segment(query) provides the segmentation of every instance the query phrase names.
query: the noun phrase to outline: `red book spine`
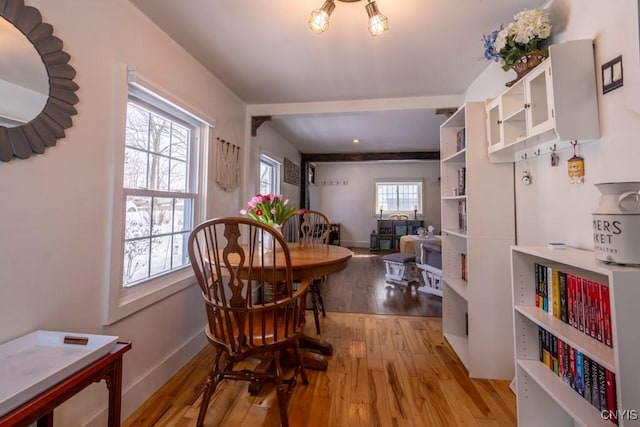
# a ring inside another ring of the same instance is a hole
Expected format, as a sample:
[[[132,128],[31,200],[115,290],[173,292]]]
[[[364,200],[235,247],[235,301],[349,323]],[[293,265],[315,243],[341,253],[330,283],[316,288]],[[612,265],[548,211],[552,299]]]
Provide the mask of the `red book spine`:
[[[561,377],[563,376],[564,368],[564,357],[563,350],[564,352],[563,346],[564,342],[562,340],[558,339],[557,346],[557,360],[558,365],[557,374]]]
[[[575,391],[576,387],[576,376],[575,355],[575,351],[573,347],[569,346],[569,374],[571,388],[572,387]]]
[[[612,348],[612,336],[611,319],[610,302],[610,298],[608,286],[603,285],[601,288],[601,294],[602,308],[601,308],[603,319],[603,326],[604,324],[603,333],[604,343]]]
[[[598,283],[595,283],[595,302],[596,338],[598,341],[603,342],[603,331],[604,325],[602,313],[602,308],[601,291],[602,285]]]
[[[583,301],[582,299],[583,305],[584,327],[584,331],[586,335],[590,335],[590,306],[591,302],[590,283],[589,279],[582,279],[583,295]]]
[[[617,407],[616,397],[616,393],[615,374],[607,369],[606,371],[606,408],[609,412],[609,414],[615,414]],[[617,417],[613,416],[609,416],[609,420],[616,425],[618,424]]]
[[[591,280],[587,283],[589,283],[589,294],[590,292],[589,301],[589,332],[591,337],[595,339],[597,335],[596,330],[597,321],[596,320],[596,308],[597,302],[596,285],[598,284]]]

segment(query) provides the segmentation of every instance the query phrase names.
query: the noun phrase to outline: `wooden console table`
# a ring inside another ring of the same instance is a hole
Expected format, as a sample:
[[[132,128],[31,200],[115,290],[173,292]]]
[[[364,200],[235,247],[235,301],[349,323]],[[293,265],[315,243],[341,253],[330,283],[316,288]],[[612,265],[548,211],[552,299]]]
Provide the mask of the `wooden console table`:
[[[37,427],[53,427],[53,412],[55,408],[94,382],[98,382],[104,379],[109,390],[108,415],[108,427],[119,427],[121,423],[122,355],[133,347],[130,343],[119,342],[112,352],[95,361],[6,414],[0,417],[0,427],[28,426],[37,421]]]

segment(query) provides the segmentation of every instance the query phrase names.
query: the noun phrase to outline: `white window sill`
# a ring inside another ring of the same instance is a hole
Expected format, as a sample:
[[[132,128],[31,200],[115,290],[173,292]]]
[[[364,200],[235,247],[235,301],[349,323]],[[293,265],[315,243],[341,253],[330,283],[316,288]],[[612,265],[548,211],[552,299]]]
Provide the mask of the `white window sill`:
[[[110,303],[103,324],[110,325],[168,297],[196,283],[195,277],[191,269],[188,265],[183,268],[168,274],[151,279],[143,283],[128,288],[120,287],[115,298],[109,298]]]

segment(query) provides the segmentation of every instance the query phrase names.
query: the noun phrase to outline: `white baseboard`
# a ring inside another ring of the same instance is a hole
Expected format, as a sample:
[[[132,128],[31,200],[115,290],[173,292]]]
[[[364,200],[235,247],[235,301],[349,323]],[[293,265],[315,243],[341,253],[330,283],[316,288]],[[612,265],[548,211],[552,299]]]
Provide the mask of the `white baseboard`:
[[[368,241],[349,241],[341,240],[341,246],[345,247],[358,248],[369,248],[370,242]]]
[[[128,417],[190,360],[207,345],[207,342],[203,328],[179,347],[169,354],[155,366],[150,369],[132,384],[122,391],[122,419],[123,421]],[[106,404],[96,415],[82,425],[86,427],[99,427],[107,425],[107,412],[108,408]]]

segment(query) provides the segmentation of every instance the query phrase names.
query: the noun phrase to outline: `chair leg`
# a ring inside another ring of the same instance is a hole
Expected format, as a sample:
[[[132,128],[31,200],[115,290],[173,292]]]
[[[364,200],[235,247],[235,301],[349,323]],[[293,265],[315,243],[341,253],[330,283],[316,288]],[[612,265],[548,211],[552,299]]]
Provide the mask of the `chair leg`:
[[[280,352],[276,351],[273,356],[274,364],[275,385],[277,393],[280,415],[281,423],[282,427],[288,427],[288,412],[287,408],[288,406],[287,385],[283,381],[283,374],[280,363]]]
[[[222,351],[217,351],[216,354],[215,360],[206,383],[202,399],[198,417],[196,427],[202,427],[204,422],[210,400],[217,386],[222,379],[222,374],[218,369]],[[227,370],[227,365],[232,364],[230,360],[228,360],[224,369]]]

